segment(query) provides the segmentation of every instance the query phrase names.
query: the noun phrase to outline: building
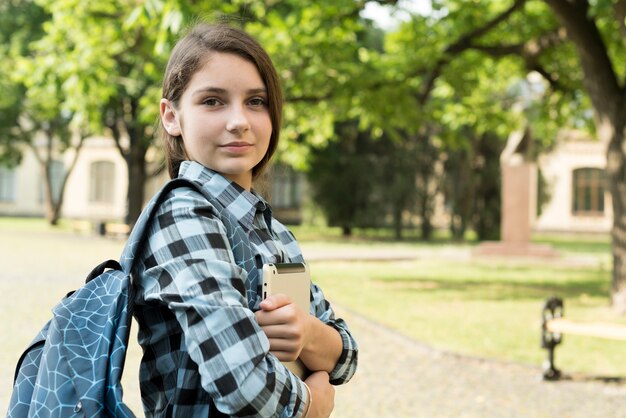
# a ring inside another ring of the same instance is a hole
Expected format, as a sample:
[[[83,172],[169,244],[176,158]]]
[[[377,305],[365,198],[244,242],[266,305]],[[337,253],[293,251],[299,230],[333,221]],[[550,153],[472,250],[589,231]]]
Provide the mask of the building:
[[[555,147],[550,153],[543,155],[539,158],[538,165],[547,192],[548,200],[542,207],[533,227],[535,232],[607,233],[611,230],[613,216],[611,196],[606,186],[604,172],[606,165],[606,144],[593,139],[587,135],[576,131],[564,131],[557,139]]]
[[[127,165],[111,138],[103,137],[94,137],[86,140],[80,151],[76,164],[68,179],[65,191],[61,217],[73,220],[86,220],[96,224],[103,222],[123,222],[126,216],[127,200]],[[44,217],[44,180],[41,167],[32,150],[25,148],[21,164],[15,168],[0,167],[0,216],[33,217]],[[269,193],[262,193],[269,196],[277,218],[288,223],[300,223],[303,182],[300,175],[288,167],[277,166],[272,169],[271,182],[262,186]],[[70,166],[74,156],[74,152],[68,152],[56,155],[52,162],[51,172],[53,193],[58,193],[66,167]],[[167,179],[167,173],[165,172],[155,178],[150,179],[146,185],[146,199],[150,198]]]
[[[606,162],[605,151],[606,145],[577,132],[566,132],[559,136],[553,150],[539,158],[538,167],[549,198],[542,206],[540,213],[532,222],[533,232],[583,232],[604,233],[610,231],[612,222],[612,210],[610,194],[606,191],[603,172]],[[95,137],[85,141],[74,169],[68,179],[61,218],[83,220],[98,223],[105,221],[121,222],[125,219],[126,210],[127,166],[111,138]],[[19,216],[44,217],[43,180],[40,167],[32,151],[26,151],[21,166],[11,169],[0,166],[0,216]],[[302,220],[302,203],[307,192],[303,176],[288,167],[274,166],[270,175],[270,181],[260,185],[261,192],[272,204],[276,217],[287,224],[299,224]],[[64,168],[70,165],[73,155],[69,152],[57,156],[52,167],[54,189],[59,187]],[[168,179],[164,172],[160,177],[150,180],[146,187],[147,199]]]

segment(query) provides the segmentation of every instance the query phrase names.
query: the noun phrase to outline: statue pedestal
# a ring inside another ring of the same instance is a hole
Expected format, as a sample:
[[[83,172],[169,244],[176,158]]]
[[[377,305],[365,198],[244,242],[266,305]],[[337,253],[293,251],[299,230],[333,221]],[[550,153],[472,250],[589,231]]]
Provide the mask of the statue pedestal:
[[[551,258],[560,257],[559,253],[547,244],[537,244],[531,243],[531,234],[537,211],[537,168],[535,163],[524,158],[523,150],[529,148],[530,135],[520,133],[511,136],[501,156],[502,196],[501,242],[483,242],[474,249],[473,255],[480,256],[498,256]]]

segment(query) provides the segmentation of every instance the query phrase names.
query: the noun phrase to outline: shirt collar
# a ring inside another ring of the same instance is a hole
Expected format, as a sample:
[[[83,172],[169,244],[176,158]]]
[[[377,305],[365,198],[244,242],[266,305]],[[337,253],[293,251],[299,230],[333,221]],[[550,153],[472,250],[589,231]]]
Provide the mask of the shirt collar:
[[[248,229],[252,229],[255,215],[257,211],[262,211],[266,221],[271,218],[271,207],[263,198],[253,191],[248,191],[229,179],[195,161],[183,161],[180,166],[178,177],[187,179],[198,182],[217,200],[220,205],[227,209]],[[270,221],[267,226],[271,228]]]

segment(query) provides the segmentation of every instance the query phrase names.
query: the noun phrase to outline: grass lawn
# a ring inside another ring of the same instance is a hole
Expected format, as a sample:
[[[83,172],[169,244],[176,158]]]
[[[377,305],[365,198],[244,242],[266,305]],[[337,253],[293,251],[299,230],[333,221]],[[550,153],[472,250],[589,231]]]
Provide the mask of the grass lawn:
[[[552,236],[537,236],[535,242],[552,244],[569,262],[507,260],[502,258],[452,260],[428,257],[409,261],[379,262],[312,262],[315,281],[321,285],[329,298],[337,303],[409,336],[438,348],[460,353],[540,365],[545,358],[545,351],[540,348],[540,328],[543,303],[550,296],[555,295],[565,299],[565,317],[576,320],[601,321],[626,324],[626,318],[617,316],[608,305],[610,278],[610,240],[605,236],[566,237]],[[607,376],[626,376],[626,366],[622,360],[626,342],[567,335],[557,349],[556,365],[565,371]],[[337,229],[313,233],[295,228],[295,235],[303,237],[304,244],[316,248],[327,246],[337,250],[370,246],[422,249],[458,245],[439,239],[433,244],[404,242],[392,243],[386,239],[372,240],[357,236],[347,242],[340,239]]]
[[[608,305],[610,277],[610,245],[607,238],[577,238],[537,237],[538,242],[551,243],[567,257],[574,260],[584,258],[593,262],[584,263],[522,262],[500,259],[484,260],[419,257],[420,252],[452,248],[467,250],[472,244],[454,244],[441,238],[430,244],[410,241],[394,242],[387,237],[358,236],[349,240],[341,239],[339,230],[297,227],[293,229],[303,246],[341,251],[346,250],[398,249],[417,252],[416,260],[387,262],[383,261],[311,261],[314,280],[323,287],[328,298],[340,305],[435,347],[460,353],[540,365],[546,356],[540,345],[540,322],[543,303],[548,296],[557,295],[564,298],[566,318],[626,323],[626,318],[616,316]],[[32,268],[53,271],[59,278],[67,276],[70,262],[75,264],[79,261],[86,264],[72,267],[83,275],[101,259],[118,257],[123,242],[76,234],[68,227],[52,233],[43,221],[0,218],[0,232],[4,238],[15,236],[14,242],[5,241],[4,254],[13,256],[23,247],[26,254],[43,254],[53,249],[72,255],[61,246],[79,239],[73,250],[74,258],[53,258],[59,265],[36,263]],[[565,336],[556,353],[557,366],[567,372],[583,372],[596,375],[626,376],[626,365],[622,360],[626,342],[617,342],[585,337]],[[42,300],[30,305],[29,311],[8,333],[28,329],[23,339],[27,342],[49,314],[49,309],[72,285],[60,282],[32,283],[28,277],[38,277],[36,272],[13,284],[0,281],[0,286],[9,298],[6,305],[7,315],[25,303],[23,296],[30,293],[19,286],[36,286],[30,292],[33,298],[36,290],[40,290]],[[15,355],[25,343],[21,340],[19,350],[14,347],[10,355],[0,356],[5,360]],[[31,236],[45,239],[39,251]],[[23,324],[27,317],[37,318],[35,325]],[[75,255],[82,252],[86,254],[77,261]]]
[[[379,263],[362,262],[358,263],[316,262],[312,267],[316,280],[325,290],[327,296],[338,303],[414,338],[436,347],[456,352],[540,365],[545,356],[539,345],[541,308],[546,297],[557,294],[565,299],[565,314],[570,319],[601,320],[626,323],[622,318],[616,318],[607,305],[609,272],[602,269],[528,265],[510,265],[504,262],[447,262],[439,260],[418,260],[409,262]],[[625,342],[614,342],[590,338],[567,336],[557,352],[557,365],[571,372],[577,371],[595,374],[626,375],[626,368],[622,361]]]

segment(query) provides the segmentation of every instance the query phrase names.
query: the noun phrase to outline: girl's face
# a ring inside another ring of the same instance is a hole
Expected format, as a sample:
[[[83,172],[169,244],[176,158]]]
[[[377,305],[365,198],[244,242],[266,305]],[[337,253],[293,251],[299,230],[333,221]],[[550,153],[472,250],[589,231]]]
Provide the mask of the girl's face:
[[[165,99],[161,99],[160,112],[164,127],[171,136],[181,136],[188,157],[221,174],[249,190],[252,186],[252,170],[263,158],[268,150],[272,129],[267,103],[267,90],[254,64],[234,54],[222,53],[213,53],[209,59],[192,77],[177,106]]]

